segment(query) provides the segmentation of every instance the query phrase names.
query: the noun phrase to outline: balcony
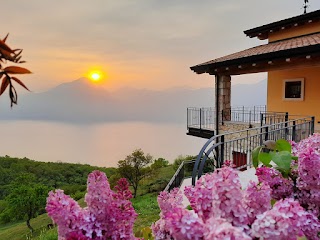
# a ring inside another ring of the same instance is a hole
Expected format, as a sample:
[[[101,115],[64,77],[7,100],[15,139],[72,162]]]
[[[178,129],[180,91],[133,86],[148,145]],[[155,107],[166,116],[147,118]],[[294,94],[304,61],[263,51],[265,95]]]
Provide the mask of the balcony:
[[[271,124],[277,123],[284,122],[288,120],[288,113],[282,112],[267,112],[265,104],[264,106],[243,107],[245,106],[237,107],[233,107],[227,111],[220,111],[218,117],[218,121],[216,118],[216,112],[214,108],[187,108],[187,135],[189,135],[208,139],[215,135],[216,131],[216,126],[219,126],[219,133],[224,132],[235,131]],[[230,126],[236,127],[236,129],[230,128]]]

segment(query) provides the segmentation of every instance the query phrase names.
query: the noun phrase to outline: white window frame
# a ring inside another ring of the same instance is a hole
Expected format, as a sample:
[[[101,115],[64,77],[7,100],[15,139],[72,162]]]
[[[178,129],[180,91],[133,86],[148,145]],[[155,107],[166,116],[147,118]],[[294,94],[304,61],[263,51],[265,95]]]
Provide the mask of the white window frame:
[[[304,95],[305,89],[304,91],[305,85],[305,79],[303,78],[298,78],[294,79],[285,79],[283,82],[283,100],[286,101],[304,101]],[[299,98],[287,98],[285,97],[286,85],[287,82],[296,82],[299,81],[301,82],[301,97]]]

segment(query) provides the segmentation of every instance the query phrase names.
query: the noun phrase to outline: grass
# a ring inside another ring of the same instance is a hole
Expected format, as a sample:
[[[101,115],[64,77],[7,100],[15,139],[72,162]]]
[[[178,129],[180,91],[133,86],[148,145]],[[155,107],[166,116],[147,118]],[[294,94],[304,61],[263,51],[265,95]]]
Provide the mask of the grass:
[[[136,232],[142,228],[146,227],[151,226],[151,224],[159,219],[159,215],[160,211],[157,201],[157,194],[155,193],[150,193],[145,195],[136,197],[135,199],[132,199],[132,201],[134,208],[139,215],[138,216],[135,222],[134,228],[134,232]]]
[[[19,221],[21,222],[17,222],[8,224],[0,225],[0,239],[20,240],[27,239],[27,236],[30,236],[30,232],[26,225],[26,221]],[[33,235],[34,236],[38,236],[42,234],[40,233],[47,230],[47,224],[52,223],[51,219],[46,215],[48,214],[43,214],[31,220],[31,225],[34,229],[35,231]]]

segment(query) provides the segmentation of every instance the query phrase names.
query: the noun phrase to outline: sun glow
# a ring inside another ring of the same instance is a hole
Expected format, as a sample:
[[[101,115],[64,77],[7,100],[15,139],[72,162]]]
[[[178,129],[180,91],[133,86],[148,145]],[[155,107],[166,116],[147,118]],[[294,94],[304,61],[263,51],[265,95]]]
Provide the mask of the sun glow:
[[[101,78],[101,74],[97,72],[92,72],[90,75],[90,79],[93,81],[99,81]]]

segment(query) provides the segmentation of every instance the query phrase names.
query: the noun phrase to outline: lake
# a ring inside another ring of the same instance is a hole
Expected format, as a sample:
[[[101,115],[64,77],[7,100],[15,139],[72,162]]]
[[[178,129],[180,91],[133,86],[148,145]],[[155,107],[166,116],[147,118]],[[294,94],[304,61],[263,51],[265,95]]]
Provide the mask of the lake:
[[[97,166],[112,167],[116,167],[119,160],[123,159],[135,149],[140,148],[146,153],[149,153],[156,158],[162,157],[172,162],[179,155],[197,155],[206,140],[186,135],[186,124],[158,124],[142,122],[107,123],[92,125],[76,125],[53,122],[35,121],[0,121],[0,128],[1,135],[0,144],[0,156],[8,155],[14,157],[25,157],[39,161],[63,162],[87,164]]]

